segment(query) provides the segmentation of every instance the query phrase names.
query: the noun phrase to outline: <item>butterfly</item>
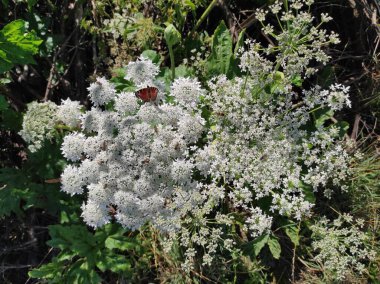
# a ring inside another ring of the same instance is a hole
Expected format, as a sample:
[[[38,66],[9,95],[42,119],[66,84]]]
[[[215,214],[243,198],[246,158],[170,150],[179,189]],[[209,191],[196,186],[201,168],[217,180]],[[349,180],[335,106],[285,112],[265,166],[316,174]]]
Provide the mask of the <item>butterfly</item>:
[[[157,100],[158,90],[156,87],[146,87],[135,92],[135,96],[139,98],[145,102],[149,102]]]

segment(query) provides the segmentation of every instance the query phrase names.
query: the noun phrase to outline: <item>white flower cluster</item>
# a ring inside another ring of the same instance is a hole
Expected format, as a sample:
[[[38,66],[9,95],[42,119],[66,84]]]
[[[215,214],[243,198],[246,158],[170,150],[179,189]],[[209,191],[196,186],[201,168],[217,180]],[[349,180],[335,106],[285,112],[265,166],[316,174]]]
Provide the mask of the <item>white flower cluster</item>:
[[[187,109],[195,109],[199,103],[201,96],[204,96],[205,92],[202,88],[200,83],[197,79],[185,78],[177,78],[173,83],[171,87],[171,94],[178,103],[182,106]]]
[[[105,77],[101,77],[103,78],[98,78],[97,77],[96,82],[90,84],[89,89],[88,87],[89,95],[90,99],[94,106],[101,106],[108,103],[115,98],[116,91],[112,83],[108,81]]]
[[[228,184],[230,189],[226,189],[226,193],[233,207],[242,209],[253,214],[252,219],[263,218],[270,221],[271,217],[262,218],[263,213],[251,209],[252,204],[259,204],[262,198],[271,197],[270,210],[264,214],[274,212],[300,220],[302,216],[309,215],[312,205],[305,196],[308,190],[315,191],[330,184],[337,186],[347,177],[349,156],[339,142],[339,132],[336,126],[324,127],[308,131],[305,127],[313,121],[310,113],[314,110],[307,101],[308,97],[303,98],[298,107],[294,108],[292,101],[296,94],[292,92],[271,97],[272,95],[257,87],[255,79],[239,79],[229,80],[224,76],[220,76],[212,81],[209,86],[211,91],[206,95],[207,103],[211,106],[212,112],[210,119],[211,126],[209,134],[209,143],[204,149],[196,154],[197,165],[204,175],[211,175],[214,180],[214,184]],[[330,93],[337,90],[333,88],[329,91],[313,92],[314,96],[319,98],[321,104],[330,97]],[[260,222],[270,228],[270,222]],[[336,106],[338,110],[342,105]]]
[[[95,106],[80,117],[81,131],[67,135],[62,145],[63,155],[72,162],[62,174],[62,190],[70,194],[88,193],[87,202],[82,206],[84,220],[90,226],[99,227],[115,219],[126,228],[138,229],[147,222],[164,231],[170,231],[167,248],[178,239],[186,249],[184,268],[190,271],[197,253],[196,247],[202,247],[203,265],[210,265],[214,257],[222,250],[235,251],[235,241],[228,230],[238,225],[244,237],[255,238],[270,231],[277,215],[298,220],[310,215],[313,204],[311,195],[322,188],[328,198],[349,174],[349,157],[342,144],[339,128],[331,121],[316,122],[315,114],[322,109],[339,110],[350,104],[347,87],[335,84],[325,91],[318,86],[300,94],[292,90],[293,81],[297,78],[301,80],[315,71],[307,66],[316,60],[325,63],[328,57],[321,48],[334,40],[334,36],[309,26],[313,19],[306,13],[300,11],[304,5],[311,5],[310,1],[290,1],[291,10],[280,15],[280,21],[292,23],[278,36],[267,27],[265,31],[276,39],[278,46],[270,46],[264,50],[274,62],[264,57],[258,44],[250,42],[250,49],[241,52],[240,67],[244,76],[229,79],[223,74],[210,80],[207,93],[196,78],[178,78],[171,84],[169,96],[174,103],[149,102],[144,103],[132,93],[116,92],[113,85],[104,78],[99,79],[89,87],[89,97]],[[160,69],[144,56],[127,65],[125,79],[132,81],[138,89],[155,86],[162,94],[160,83],[155,79]],[[282,9],[282,4],[276,2],[271,10],[277,15]],[[207,124],[209,133],[202,137]],[[260,18],[265,19],[265,12],[261,12]],[[202,119],[201,108],[206,117]],[[323,22],[329,18],[324,14]]]
[[[313,18],[309,13],[301,11],[304,6],[313,4],[309,1],[290,1],[290,10],[279,16],[280,25],[283,29],[280,34],[276,34],[273,27],[265,26],[264,31],[275,39],[277,45],[264,48],[257,43],[248,42],[249,49],[240,51],[240,68],[244,75],[240,78],[228,79],[223,74],[215,78],[208,83],[208,92],[204,94],[203,104],[210,110],[208,139],[203,148],[195,150],[193,154],[197,167],[202,176],[210,176],[211,182],[201,190],[203,200],[192,213],[193,218],[184,220],[182,229],[178,234],[180,241],[188,248],[184,265],[187,270],[192,268],[192,259],[195,254],[193,246],[201,246],[204,253],[204,264],[210,264],[210,259],[217,256],[213,248],[219,247],[219,251],[225,250],[224,243],[234,244],[229,238],[224,230],[218,237],[212,238],[211,228],[215,228],[219,225],[225,228],[238,224],[230,213],[235,211],[240,217],[239,226],[253,238],[267,233],[271,230],[273,221],[279,215],[298,220],[311,215],[313,204],[312,194],[321,189],[328,198],[333,193],[332,188],[345,188],[342,184],[349,173],[350,158],[343,146],[339,129],[332,121],[316,123],[315,113],[324,108],[335,111],[351,105],[348,96],[348,88],[337,84],[325,90],[318,86],[300,94],[293,91],[294,80],[301,80],[317,71],[309,65],[319,62],[325,64],[329,58],[322,48],[338,41],[334,33],[329,35],[318,27],[312,27]],[[214,220],[210,220],[209,214],[219,206],[229,207],[226,213],[218,212]],[[273,13],[277,14],[285,10],[282,3],[276,2],[271,8]],[[264,21],[267,12],[261,11],[257,17]],[[330,17],[323,15],[322,22],[328,21]]]
[[[61,105],[59,105],[57,112],[57,117],[59,121],[68,126],[73,128],[78,127],[80,122],[80,118],[82,114],[81,110],[82,108],[79,102],[77,101],[73,101],[72,102],[70,98],[65,99],[67,100],[62,100]]]
[[[316,26],[312,23],[317,20],[310,13],[310,6],[314,1],[310,0],[282,1],[277,1],[269,7],[269,11],[258,10],[256,14],[257,19],[261,22],[263,31],[270,39],[271,44],[264,50],[267,56],[276,57],[276,64],[275,69],[277,70],[281,67],[286,79],[290,80],[295,78],[298,74],[304,77],[308,77],[316,72],[316,63],[325,65],[331,57],[325,52],[324,48],[331,44],[336,44],[340,42],[338,37],[334,32],[328,33],[325,29],[321,29],[320,24]],[[269,63],[267,69],[271,68],[272,64],[263,58],[259,51],[263,49],[259,44],[255,43],[254,53],[245,54],[242,58],[242,65],[244,69],[254,69],[257,65],[261,66]],[[268,14],[272,14],[277,21],[276,27],[265,23]],[[332,19],[326,14],[321,14],[321,23],[329,22]]]
[[[139,88],[143,88],[149,86],[156,86],[155,78],[159,72],[159,67],[150,60],[144,56],[140,56],[137,61],[129,63],[126,68],[126,74],[125,79],[131,81]]]
[[[81,132],[74,132],[65,137],[61,148],[64,156],[73,163],[66,167],[62,175],[62,190],[70,194],[80,194],[86,191],[88,195],[87,201],[82,207],[82,216],[87,224],[97,228],[109,222],[114,218],[125,227],[134,230],[149,222],[163,230],[173,230],[180,226],[179,219],[196,204],[197,182],[193,181],[194,164],[189,154],[189,146],[197,141],[204,131],[204,121],[197,112],[181,107],[187,104],[189,97],[193,98],[198,93],[203,93],[199,83],[181,79],[175,82],[173,88],[178,104],[168,104],[144,103],[132,93],[117,93],[111,84],[102,77],[89,87],[89,95],[94,105],[92,109],[84,113],[81,118]],[[127,73],[136,83],[145,84],[144,78],[149,81],[153,80],[151,76],[156,74],[156,67],[145,59],[128,65]],[[106,110],[99,108],[110,101],[114,102],[114,109]]]
[[[29,144],[28,148],[31,152],[35,152],[43,147],[43,142],[46,140],[52,140],[56,134],[55,128],[60,121],[62,123],[69,127],[74,128],[78,127],[80,122],[81,112],[81,107],[79,101],[71,101],[69,98],[65,100],[62,100],[61,105],[57,105],[53,102],[50,101],[41,103],[35,102],[28,103],[28,108],[23,118],[22,131],[21,129],[20,134],[25,141]]]
[[[22,129],[19,133],[22,137],[28,144],[28,148],[31,152],[35,152],[43,146],[43,142],[53,138],[55,133],[55,129],[54,128],[57,122],[57,118],[56,113],[57,109],[57,105],[52,102],[48,102],[40,103],[36,102],[32,102],[27,105],[27,111],[23,118]]]
[[[365,272],[365,261],[374,260],[376,253],[370,248],[368,236],[360,229],[363,227],[363,220],[359,220],[354,221],[351,215],[343,214],[332,222],[326,219],[323,219],[312,226],[313,237],[312,247],[316,253],[315,261],[319,263],[325,274],[330,274],[329,277],[334,280],[343,280],[352,273],[357,273],[361,274]]]

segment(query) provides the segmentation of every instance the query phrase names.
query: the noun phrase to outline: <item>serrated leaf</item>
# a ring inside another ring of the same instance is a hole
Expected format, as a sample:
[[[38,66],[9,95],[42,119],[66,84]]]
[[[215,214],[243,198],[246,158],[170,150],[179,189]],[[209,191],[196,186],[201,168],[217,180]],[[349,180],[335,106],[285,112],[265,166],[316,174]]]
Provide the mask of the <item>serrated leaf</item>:
[[[295,246],[298,246],[299,244],[299,229],[296,224],[291,224],[293,225],[286,226],[285,229],[284,228],[286,234],[290,239]]]
[[[269,235],[262,235],[255,239],[252,244],[253,248],[254,255],[257,256],[258,256],[261,251],[266,244],[267,244],[269,237]]]
[[[103,273],[107,270],[111,270],[111,271],[116,273],[120,272],[124,272],[131,269],[132,265],[131,264],[125,257],[125,256],[109,252],[110,251],[106,252],[103,251],[101,256],[98,259],[96,265]]]
[[[121,225],[116,223],[115,224],[109,223],[111,224],[107,224],[102,227],[97,229],[94,236],[97,242],[104,243],[107,238],[111,236],[123,236],[123,234],[127,231]]]
[[[47,243],[53,247],[59,248],[62,250],[67,249],[77,253],[79,255],[85,257],[91,255],[92,251],[98,249],[95,242],[94,237],[90,232],[89,233],[86,226],[80,225],[65,226],[59,225],[49,225],[49,231],[51,238]]]
[[[68,272],[67,276],[67,280],[65,283],[87,284],[96,284],[101,283],[101,278],[98,274],[88,262],[83,259],[79,259],[76,263],[71,266]]]
[[[61,276],[62,266],[60,263],[53,262],[41,266],[28,272],[29,277],[34,278],[52,279],[53,278],[59,277]]]
[[[131,250],[135,248],[137,244],[127,237],[120,235],[112,235],[114,236],[110,236],[106,239],[105,244],[106,248],[111,249],[118,249],[123,251],[127,250]]]
[[[233,45],[230,33],[223,20],[221,22],[216,29],[212,38],[211,54],[207,62],[207,70],[210,76],[213,76],[221,74],[228,74],[230,70],[230,66],[232,59],[233,55],[232,51]]]
[[[268,241],[268,244],[270,251],[275,259],[279,259],[281,254],[281,248],[280,244],[276,238],[272,236],[271,235]]]

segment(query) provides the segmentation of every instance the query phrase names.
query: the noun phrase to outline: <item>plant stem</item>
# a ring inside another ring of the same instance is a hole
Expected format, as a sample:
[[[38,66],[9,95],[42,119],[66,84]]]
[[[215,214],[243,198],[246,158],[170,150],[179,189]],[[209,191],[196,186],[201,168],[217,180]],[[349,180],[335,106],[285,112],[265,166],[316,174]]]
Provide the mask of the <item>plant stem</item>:
[[[169,50],[169,54],[171,63],[172,79],[173,81],[175,77],[175,65],[174,54],[173,47],[172,45],[168,45]]]
[[[193,28],[192,32],[196,31],[202,23],[206,18],[211,11],[217,3],[220,0],[213,0],[206,9],[203,13],[199,19],[196,23],[195,27]]]

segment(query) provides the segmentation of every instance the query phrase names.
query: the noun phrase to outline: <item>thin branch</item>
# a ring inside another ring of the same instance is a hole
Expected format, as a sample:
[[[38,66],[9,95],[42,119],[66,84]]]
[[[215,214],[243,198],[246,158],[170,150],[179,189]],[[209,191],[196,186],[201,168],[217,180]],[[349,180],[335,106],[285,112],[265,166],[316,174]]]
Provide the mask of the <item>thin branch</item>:
[[[29,268],[32,266],[30,265],[13,265],[7,266],[1,265],[0,268],[1,273],[5,272],[6,270],[13,269],[18,269]]]
[[[77,29],[77,27],[75,27],[68,37],[67,37],[65,41],[59,48],[55,53],[53,57],[51,68],[49,74],[48,81],[43,101],[47,101],[51,90],[53,88],[52,83],[53,78],[55,71],[55,65],[59,55],[61,54],[66,47],[71,38],[75,33]]]

